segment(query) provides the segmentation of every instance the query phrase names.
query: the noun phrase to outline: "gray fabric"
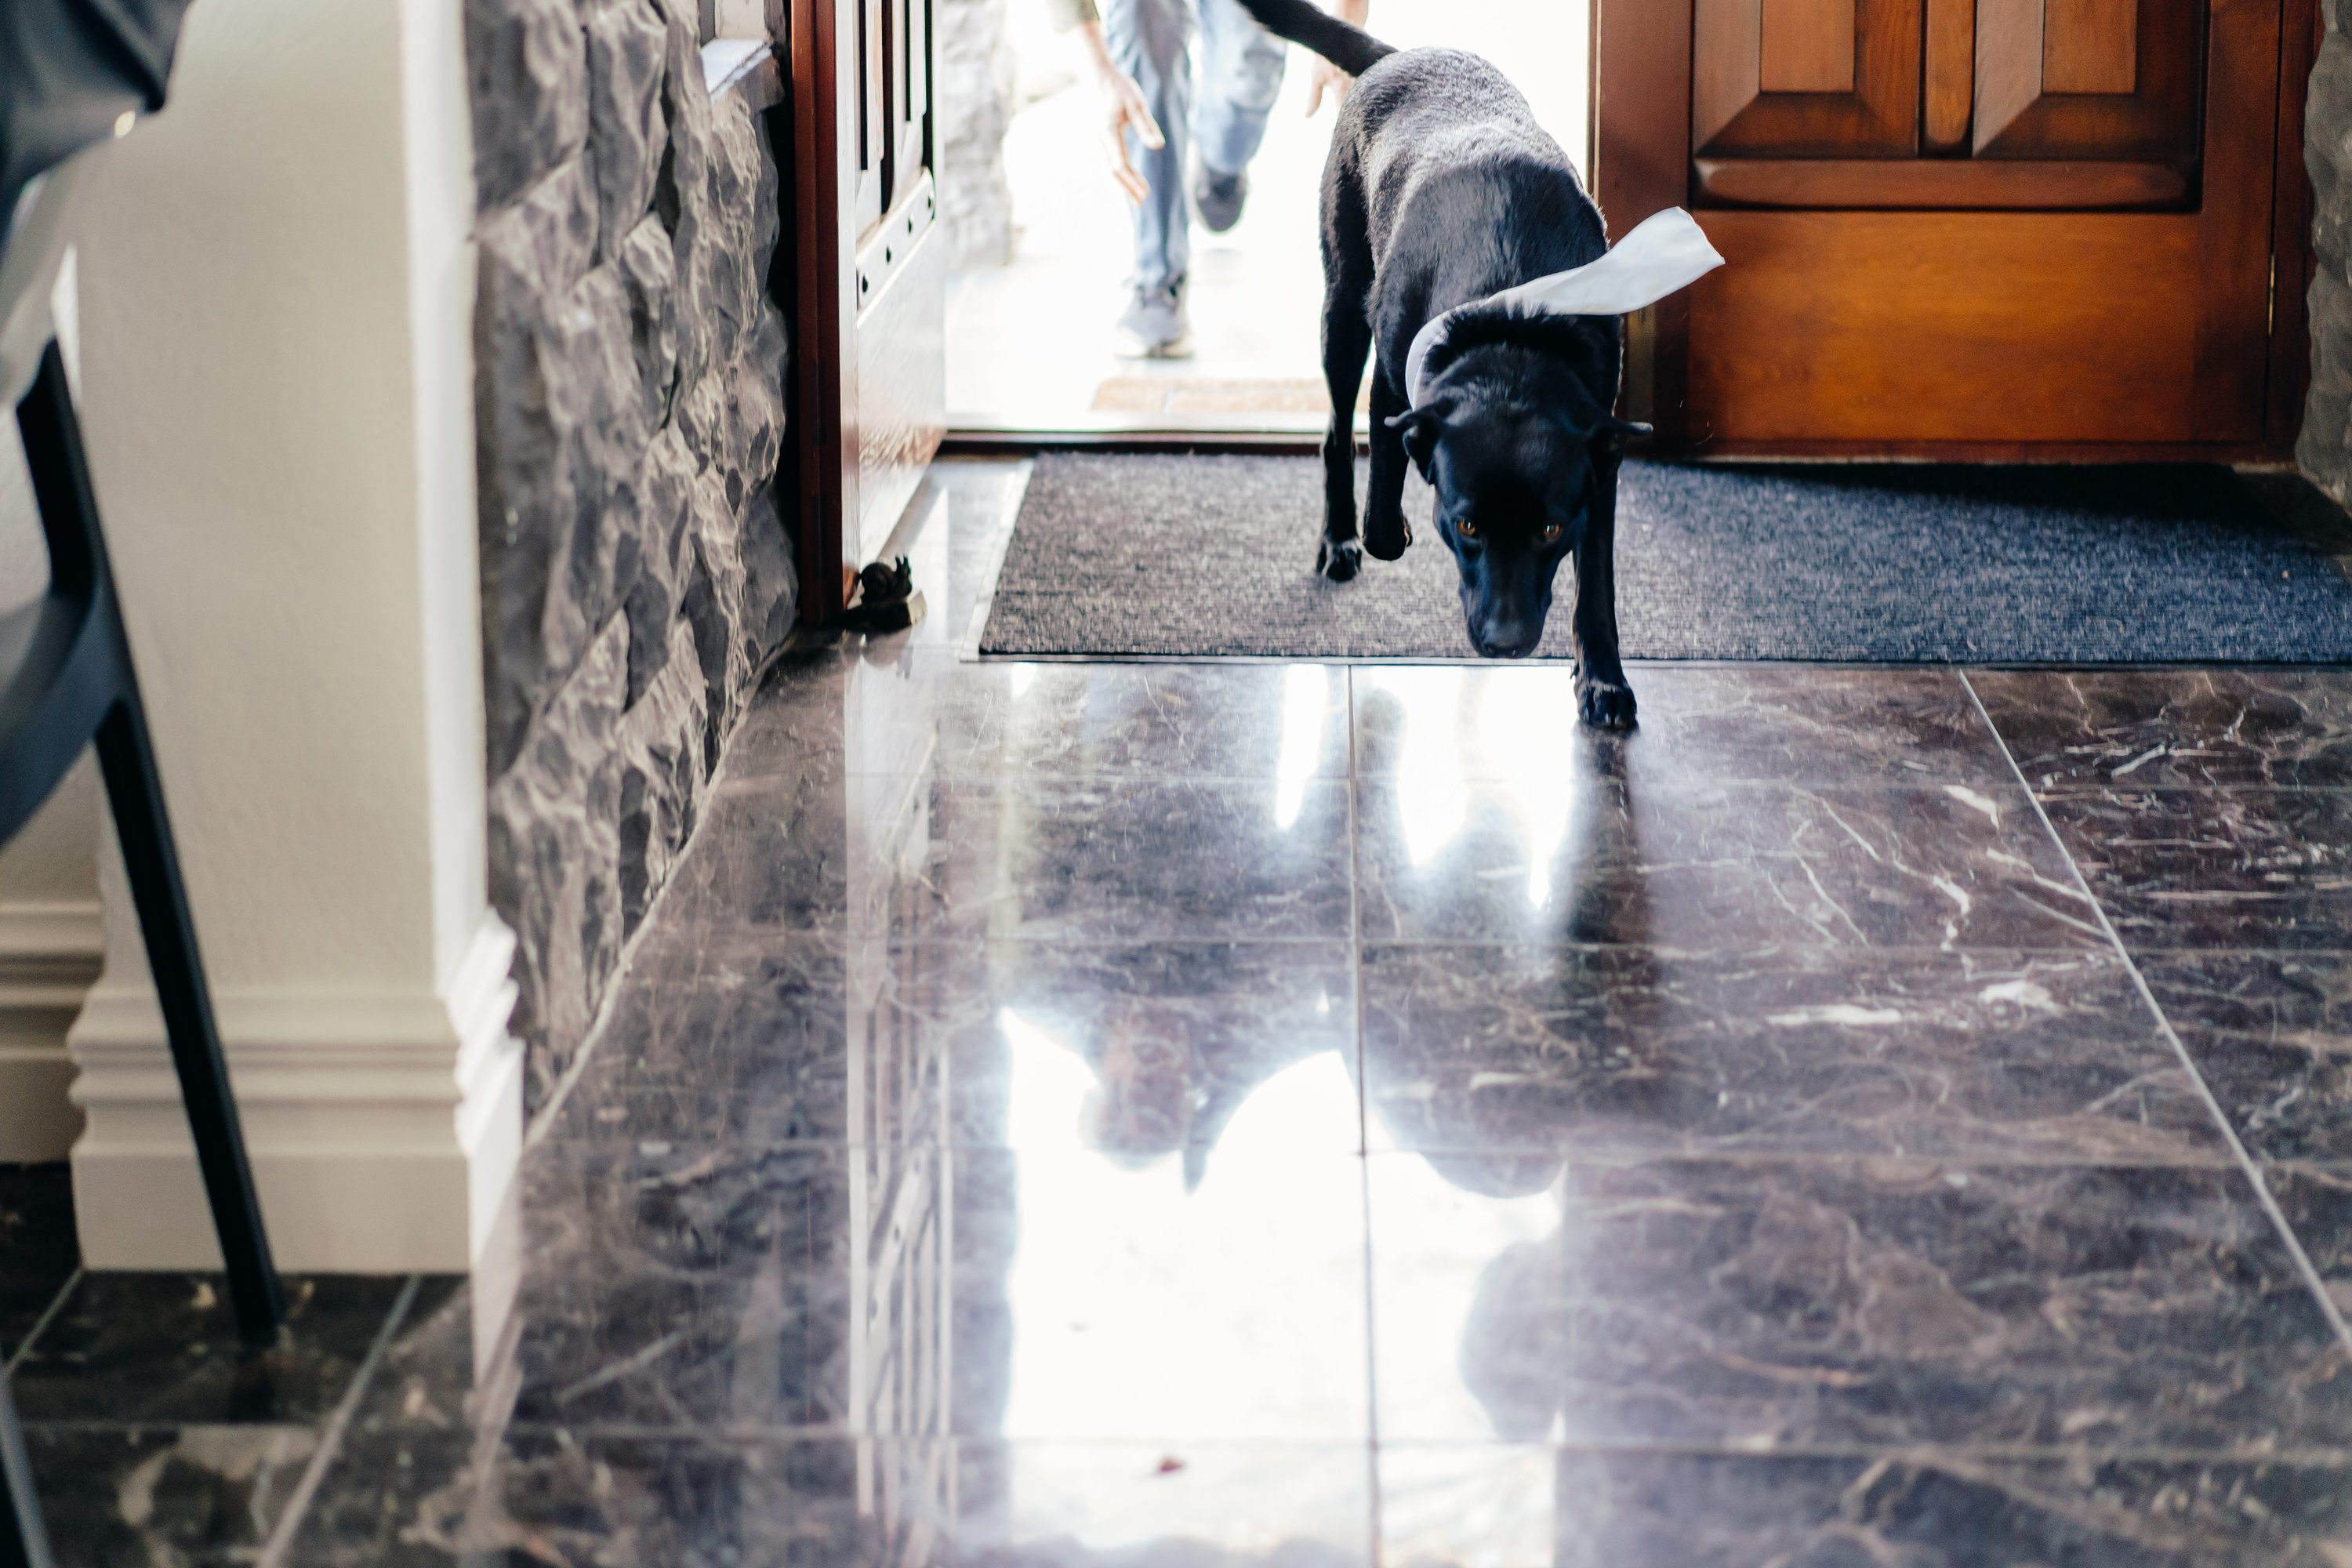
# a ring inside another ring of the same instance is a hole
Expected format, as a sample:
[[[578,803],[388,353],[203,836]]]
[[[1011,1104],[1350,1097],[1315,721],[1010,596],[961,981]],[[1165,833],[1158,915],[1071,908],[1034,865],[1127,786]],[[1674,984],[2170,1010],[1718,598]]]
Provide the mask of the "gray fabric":
[[[2344,516],[2296,481],[2208,468],[1968,468],[1924,466],[1711,466],[1628,463],[1620,487],[1620,621],[1626,657],[1893,662],[2352,661],[2352,590],[2334,561]],[[1330,585],[1311,574],[1320,516],[1319,461],[1303,458],[1048,455],[1038,459],[1008,551],[981,646],[984,653],[1468,658],[1451,556],[1429,527],[1431,492],[1412,478],[1405,500],[1418,541],[1397,563],[1368,560],[1357,582]],[[1567,658],[1571,574],[1566,566],[1539,657]]]
[[[111,136],[117,118],[126,110],[160,109],[187,0],[0,0],[0,222],[11,212],[25,184],[79,149]]]

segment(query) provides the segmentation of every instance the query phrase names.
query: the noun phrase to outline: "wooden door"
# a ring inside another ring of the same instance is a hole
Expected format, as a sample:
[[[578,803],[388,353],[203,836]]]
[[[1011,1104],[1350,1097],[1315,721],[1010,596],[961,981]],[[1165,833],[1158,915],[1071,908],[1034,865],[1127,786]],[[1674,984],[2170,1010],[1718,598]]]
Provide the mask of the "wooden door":
[[[1729,265],[1630,325],[1629,401],[1672,445],[1702,451],[2033,457],[2251,456],[2288,450],[2301,413],[2308,197],[2301,169],[2301,107],[2318,26],[2311,0],[1596,0],[1593,168],[1612,236],[1665,205],[1690,205]]]
[[[795,395],[799,503],[796,520],[803,621],[820,625],[839,616],[855,566],[877,555],[944,435],[944,253],[938,234],[935,0],[792,0],[793,190]]]

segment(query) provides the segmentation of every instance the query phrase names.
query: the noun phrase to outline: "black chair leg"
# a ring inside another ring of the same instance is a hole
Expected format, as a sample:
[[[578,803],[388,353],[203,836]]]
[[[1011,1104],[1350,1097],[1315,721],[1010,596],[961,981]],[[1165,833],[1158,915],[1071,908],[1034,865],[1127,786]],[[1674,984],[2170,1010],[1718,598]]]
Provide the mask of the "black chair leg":
[[[50,344],[34,390],[19,407],[19,424],[56,581],[69,579],[75,590],[89,593],[110,625],[120,695],[97,730],[95,744],[226,1272],[231,1301],[242,1336],[257,1344],[273,1340],[284,1319],[283,1293],[271,1258],[217,1033],[150,738],[115,595],[80,433],[61,354]]]
[[[0,1500],[5,1500],[5,1517],[0,1517],[0,1568],[54,1568],[33,1483],[28,1458],[5,1382],[0,1379]]]
[[[222,1052],[143,713],[135,695],[116,706],[98,731],[96,746],[176,1071],[226,1268],[228,1289],[242,1336],[261,1343],[274,1338],[284,1319],[283,1290],[273,1264]]]

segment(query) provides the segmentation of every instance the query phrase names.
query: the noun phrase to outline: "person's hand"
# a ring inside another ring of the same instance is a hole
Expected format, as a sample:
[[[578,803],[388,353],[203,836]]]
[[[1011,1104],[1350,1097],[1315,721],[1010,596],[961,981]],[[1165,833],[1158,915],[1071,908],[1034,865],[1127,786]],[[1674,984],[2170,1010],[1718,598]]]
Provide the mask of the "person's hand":
[[[1315,60],[1305,112],[1310,118],[1318,112],[1327,90],[1330,92],[1335,106],[1342,102],[1355,79],[1329,61],[1318,57]]]
[[[1328,89],[1335,104],[1343,102],[1355,79],[1328,60],[1318,57],[1315,60],[1305,113],[1311,118],[1318,111]],[[1369,17],[1370,0],[1338,0],[1331,7],[1336,16],[1353,26],[1362,28]]]
[[[1098,22],[1089,22],[1080,29],[1104,115],[1103,150],[1112,177],[1132,202],[1139,205],[1149,198],[1149,184],[1131,162],[1127,144],[1127,133],[1131,132],[1145,148],[1157,152],[1166,144],[1138,84],[1116,65],[1109,54]]]
[[[1143,147],[1155,152],[1165,147],[1164,137],[1150,114],[1141,90],[1134,79],[1113,68],[1097,80],[1105,115],[1104,151],[1112,177],[1132,202],[1141,205],[1150,195],[1148,184],[1133,164],[1129,153],[1126,133],[1131,130]]]

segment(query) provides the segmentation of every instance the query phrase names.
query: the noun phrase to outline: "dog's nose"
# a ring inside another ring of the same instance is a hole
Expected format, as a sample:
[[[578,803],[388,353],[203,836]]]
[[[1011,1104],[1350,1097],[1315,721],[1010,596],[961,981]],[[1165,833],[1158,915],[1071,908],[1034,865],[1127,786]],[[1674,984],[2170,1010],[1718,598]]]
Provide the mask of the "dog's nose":
[[[1481,655],[1487,658],[1524,658],[1533,651],[1538,638],[1517,623],[1492,622],[1474,635],[1474,642]]]

